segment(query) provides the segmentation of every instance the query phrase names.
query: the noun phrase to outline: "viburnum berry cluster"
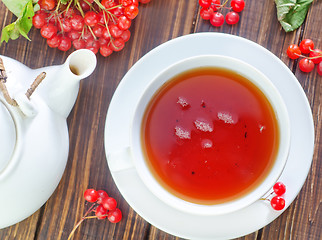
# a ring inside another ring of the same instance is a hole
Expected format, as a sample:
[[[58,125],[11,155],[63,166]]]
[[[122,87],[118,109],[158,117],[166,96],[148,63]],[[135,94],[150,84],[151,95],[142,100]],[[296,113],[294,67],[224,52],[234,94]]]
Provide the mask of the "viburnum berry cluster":
[[[87,189],[84,193],[84,197],[86,201],[92,203],[91,207],[89,208],[82,218],[75,226],[71,232],[68,238],[68,240],[70,240],[72,237],[74,233],[81,223],[86,219],[96,218],[101,220],[106,218],[112,223],[116,223],[122,220],[122,213],[118,207],[117,209],[117,201],[113,198],[108,195],[105,190],[100,190],[96,191],[95,189]],[[93,214],[94,212],[94,215],[90,215]]]
[[[209,20],[212,25],[216,27],[219,27],[223,25],[226,20],[226,24],[232,25],[238,23],[239,19],[240,19],[239,12],[243,11],[243,10],[245,6],[245,1],[243,0],[231,0],[230,5],[232,6],[230,7],[226,7],[228,0],[226,0],[222,5],[220,0],[199,0],[199,5],[202,7],[200,11],[200,16],[205,20]],[[224,16],[222,12],[223,9],[229,9],[229,12]]]
[[[315,63],[317,66],[317,71],[319,75],[322,75],[322,52],[320,49],[314,48],[314,42],[310,39],[305,39],[301,41],[299,45],[295,44],[291,44],[287,49],[287,53],[288,57],[292,59],[296,59],[301,58],[299,62],[299,67],[301,71],[306,72],[310,72],[314,69]],[[302,54],[307,54],[305,55]]]
[[[273,209],[278,211],[284,209],[285,205],[285,199],[282,197],[286,191],[286,186],[281,182],[276,182],[273,187],[273,191],[268,197],[260,199],[269,201]],[[274,194],[276,195],[271,198],[272,199],[268,198]]]
[[[102,56],[106,57],[114,52],[121,51],[124,47],[125,43],[130,39],[131,34],[129,29],[133,20],[139,14],[139,2],[145,4],[152,0],[38,0],[40,8],[33,17],[32,22],[34,27],[40,30],[41,35],[46,39],[49,47],[56,48],[63,51],[68,51],[72,46],[76,49],[88,49],[96,53],[100,52]]]

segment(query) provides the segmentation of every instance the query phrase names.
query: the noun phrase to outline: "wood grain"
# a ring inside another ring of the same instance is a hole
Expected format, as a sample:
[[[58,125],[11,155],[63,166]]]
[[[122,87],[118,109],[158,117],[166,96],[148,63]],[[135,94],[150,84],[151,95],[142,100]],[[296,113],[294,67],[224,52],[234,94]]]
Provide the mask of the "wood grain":
[[[234,26],[229,26],[225,24],[219,28],[212,27],[209,22],[201,19],[199,14],[200,8],[197,0],[152,0],[149,4],[140,6],[140,13],[131,26],[131,38],[122,51],[105,58],[97,56],[98,64],[96,70],[89,78],[82,81],[77,101],[67,121],[69,127],[70,143],[70,151],[65,172],[57,189],[44,206],[29,218],[16,225],[0,230],[0,239],[35,239],[39,240],[52,239],[66,239],[76,222],[81,219],[84,212],[88,207],[84,202],[82,196],[85,189],[91,187],[105,190],[116,199],[123,213],[123,220],[117,224],[111,224],[106,221],[86,220],[76,232],[74,239],[121,239],[146,240],[150,239],[175,240],[181,239],[164,232],[151,225],[138,215],[127,203],[118,190],[107,167],[104,149],[104,132],[106,112],[114,92],[125,73],[145,54],[157,46],[176,37],[196,32],[222,32],[240,36],[251,40],[270,50],[290,68],[298,79],[308,97],[312,110],[315,126],[315,148],[312,166],[310,172],[301,192],[292,204],[280,217],[264,228],[240,239],[248,240],[287,239],[321,239],[322,220],[321,201],[322,197],[321,158],[322,151],[321,134],[321,103],[322,77],[317,74],[315,69],[311,74],[304,74],[299,70],[297,61],[289,60],[285,53],[289,44],[298,42],[305,38],[311,38],[321,50],[322,46],[322,1],[315,0],[304,23],[298,30],[291,33],[285,33],[277,21],[274,1],[246,1],[246,9],[241,14],[240,22]],[[14,58],[32,68],[37,68],[49,65],[62,64],[71,51],[65,53],[48,47],[45,40],[40,37],[39,30],[33,29],[29,35],[31,42],[21,38],[0,46],[0,54]],[[0,27],[4,26],[15,19],[0,1]]]

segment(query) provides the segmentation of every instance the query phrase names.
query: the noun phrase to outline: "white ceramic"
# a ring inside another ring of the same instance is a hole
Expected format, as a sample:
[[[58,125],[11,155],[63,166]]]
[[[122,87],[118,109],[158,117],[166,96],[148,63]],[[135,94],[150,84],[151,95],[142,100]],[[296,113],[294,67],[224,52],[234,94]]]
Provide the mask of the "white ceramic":
[[[68,156],[69,140],[66,119],[74,104],[78,93],[79,81],[92,73],[96,66],[96,57],[90,50],[79,50],[72,53],[63,65],[47,67],[33,70],[10,58],[1,55],[8,77],[6,84],[10,96],[17,101],[18,106],[9,105],[0,92],[0,127],[1,133],[0,142],[1,146],[0,165],[0,229],[14,224],[28,217],[41,207],[49,198],[59,183],[65,168]],[[46,72],[46,77],[36,89],[29,99],[24,94],[40,72]],[[71,73],[71,67],[79,70],[77,74]]]
[[[182,60],[172,65],[163,71],[153,79],[145,90],[137,105],[133,118],[131,129],[130,150],[126,148],[121,152],[111,153],[109,156],[110,162],[115,164],[110,164],[110,171],[123,169],[121,167],[128,168],[132,164],[136,169],[145,185],[149,188],[150,191],[167,204],[179,210],[194,214],[207,215],[223,214],[235,211],[245,207],[251,204],[262,197],[270,191],[282,172],[287,160],[290,144],[290,125],[287,110],[282,98],[278,91],[266,76],[250,65],[237,59],[229,57],[217,55],[201,55]],[[217,67],[227,69],[235,72],[243,76],[257,86],[265,95],[271,104],[277,117],[280,143],[275,162],[270,172],[261,184],[246,195],[228,202],[212,205],[207,205],[197,204],[182,200],[165,189],[155,178],[148,167],[144,152],[143,153],[141,130],[142,123],[146,109],[150,101],[157,91],[167,82],[177,75],[188,70],[194,69],[201,67]],[[119,161],[120,157],[124,159]]]
[[[229,56],[239,59],[253,66],[267,76],[281,94],[288,111],[291,129],[291,145],[288,159],[283,172],[279,179],[286,184],[287,190],[284,196],[286,203],[286,208],[281,211],[274,211],[266,201],[260,200],[240,210],[228,214],[203,216],[180,211],[166,204],[153,194],[145,185],[134,168],[111,171],[112,176],[119,190],[125,199],[136,212],[147,221],[159,229],[176,236],[188,239],[209,240],[230,239],[249,234],[265,226],[282,214],[297,196],[305,181],[311,166],[314,146],[314,126],[310,106],[302,87],[289,69],[282,61],[260,45],[246,39],[232,35],[217,33],[197,33],[176,38],[161,45],[152,50],[143,57],[129,70],[120,83],[110,103],[106,120],[105,133],[105,149],[109,167],[113,164],[108,157],[111,152],[115,152],[129,146],[131,121],[135,108],[145,89],[155,75],[164,69],[181,60],[198,55],[213,54]]]

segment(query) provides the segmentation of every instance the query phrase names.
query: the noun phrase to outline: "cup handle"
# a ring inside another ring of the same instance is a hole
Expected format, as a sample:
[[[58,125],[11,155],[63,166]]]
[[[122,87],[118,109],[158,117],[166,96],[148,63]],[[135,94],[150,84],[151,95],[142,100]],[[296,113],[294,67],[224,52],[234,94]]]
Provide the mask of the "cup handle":
[[[111,172],[116,172],[123,171],[129,169],[131,169],[135,167],[130,147],[127,147],[123,149],[114,153],[115,152],[109,153],[107,154],[107,158],[109,167]]]

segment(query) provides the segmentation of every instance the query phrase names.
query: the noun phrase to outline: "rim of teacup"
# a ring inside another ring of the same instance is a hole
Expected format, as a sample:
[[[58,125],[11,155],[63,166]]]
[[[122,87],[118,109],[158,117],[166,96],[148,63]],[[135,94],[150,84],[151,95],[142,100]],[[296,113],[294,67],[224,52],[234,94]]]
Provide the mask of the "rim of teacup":
[[[219,55],[199,55],[182,60],[175,63],[165,69],[154,78],[146,88],[139,101],[136,108],[131,126],[130,146],[135,167],[142,181],[153,194],[166,204],[171,206],[181,211],[199,215],[217,215],[224,214],[236,211],[248,206],[266,195],[277,181],[281,174],[285,166],[288,156],[290,145],[290,124],[286,106],[278,90],[266,76],[258,70],[249,64],[235,58]],[[280,141],[279,147],[275,161],[268,174],[260,184],[252,190],[239,198],[223,203],[211,205],[205,205],[189,202],[178,197],[166,190],[152,174],[146,161],[143,150],[141,133],[142,121],[143,116],[150,101],[158,90],[175,76],[184,72],[199,67],[217,67],[231,70],[245,77],[257,86],[264,94],[269,101],[275,113],[279,127]]]

